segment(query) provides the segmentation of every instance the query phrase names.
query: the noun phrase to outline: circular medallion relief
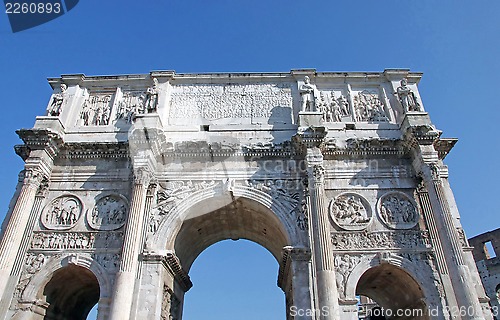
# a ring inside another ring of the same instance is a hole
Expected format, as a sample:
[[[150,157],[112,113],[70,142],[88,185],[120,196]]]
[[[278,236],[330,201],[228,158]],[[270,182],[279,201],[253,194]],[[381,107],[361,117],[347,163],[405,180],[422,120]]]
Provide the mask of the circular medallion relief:
[[[359,195],[352,193],[342,193],[330,202],[330,215],[336,225],[346,230],[361,230],[366,228],[371,221],[372,215],[368,201]]]
[[[383,223],[389,227],[395,229],[409,229],[414,227],[418,222],[419,216],[416,204],[409,196],[401,192],[393,192],[383,195],[378,201],[377,207],[379,216]]]
[[[117,195],[108,195],[100,198],[96,203],[93,209],[87,211],[87,221],[92,228],[98,230],[114,230],[122,227],[125,223],[126,217],[128,210],[128,205],[126,200],[123,196]]]
[[[70,195],[66,195],[55,198],[44,208],[41,219],[42,225],[48,229],[59,230],[66,230],[74,227],[80,217],[82,210],[82,203],[77,197]]]

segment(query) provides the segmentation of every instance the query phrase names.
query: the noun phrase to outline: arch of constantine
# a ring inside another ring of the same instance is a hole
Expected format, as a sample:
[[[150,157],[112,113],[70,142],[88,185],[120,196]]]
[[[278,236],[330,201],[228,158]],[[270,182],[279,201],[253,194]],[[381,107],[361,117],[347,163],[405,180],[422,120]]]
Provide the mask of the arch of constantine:
[[[48,79],[53,89],[45,116],[37,117],[33,128],[17,130],[23,143],[14,149],[26,161],[3,227],[0,245],[0,319],[85,319],[91,308],[98,303],[98,319],[182,319],[184,295],[192,286],[188,270],[199,254],[211,245],[225,239],[249,239],[268,249],[280,265],[277,283],[285,295],[288,319],[358,319],[358,298],[362,295],[374,301],[390,319],[493,319],[459,216],[443,160],[457,140],[444,138],[428,117],[417,87],[422,74],[400,69],[369,73],[354,72],[340,73],[304,69],[281,73],[237,73],[179,74],[172,71],[155,71],[145,75],[89,76],[77,74]]]

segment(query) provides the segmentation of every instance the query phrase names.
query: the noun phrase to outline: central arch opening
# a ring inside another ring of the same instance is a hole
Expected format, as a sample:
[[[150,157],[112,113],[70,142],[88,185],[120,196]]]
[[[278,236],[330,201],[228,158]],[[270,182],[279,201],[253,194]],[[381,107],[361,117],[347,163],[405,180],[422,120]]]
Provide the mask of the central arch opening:
[[[286,320],[286,310],[284,293],[276,284],[276,277],[278,273],[279,265],[272,255],[263,247],[253,242],[246,240],[231,241],[226,239],[211,246],[201,253],[194,263],[190,271],[190,277],[194,284],[193,288],[185,294],[183,320],[207,319],[228,320],[238,319],[243,320]]]
[[[194,285],[192,289],[193,293],[188,292],[184,298],[184,306],[183,319],[200,319],[199,315],[191,317],[193,310],[204,309],[206,320],[212,309],[217,315],[214,319],[286,319],[285,296],[277,284],[279,265],[282,259],[282,249],[290,244],[288,235],[282,222],[271,210],[256,201],[242,198],[224,202],[220,199],[205,200],[189,209],[175,238],[174,250],[183,268],[189,273]],[[263,306],[269,310],[255,310],[256,302]],[[200,258],[199,266],[191,270],[193,262]],[[237,315],[230,310],[240,303]],[[200,281],[200,293],[196,292],[197,281]],[[269,293],[271,297],[267,304],[264,300]],[[209,300],[209,310],[202,306]],[[217,299],[216,292],[222,295]],[[277,318],[276,312],[282,316]],[[254,286],[259,282],[260,286]],[[207,282],[212,284],[206,286]]]

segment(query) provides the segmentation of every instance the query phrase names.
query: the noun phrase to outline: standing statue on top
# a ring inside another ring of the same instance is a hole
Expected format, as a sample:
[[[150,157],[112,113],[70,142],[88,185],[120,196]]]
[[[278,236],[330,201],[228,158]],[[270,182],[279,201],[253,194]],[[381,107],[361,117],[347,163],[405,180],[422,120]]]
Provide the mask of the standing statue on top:
[[[58,93],[54,94],[52,101],[47,111],[49,116],[59,116],[62,110],[62,106],[66,94],[67,86],[66,84],[62,83],[60,86],[60,93]]]
[[[299,87],[299,91],[301,96],[302,106],[302,111],[316,111],[315,104],[315,86],[310,83],[310,79],[307,75],[304,78],[304,83]]]
[[[144,108],[146,113],[152,113],[156,112],[157,109],[158,97],[159,90],[158,86],[158,82],[157,78],[153,78],[153,86],[148,88],[147,89],[146,93],[145,108]]]
[[[406,79],[402,79],[400,83],[402,85],[401,86],[397,88],[397,92],[395,93],[398,97],[401,104],[405,112],[414,111],[421,111],[421,108],[419,104],[416,96],[412,90],[408,87]]]

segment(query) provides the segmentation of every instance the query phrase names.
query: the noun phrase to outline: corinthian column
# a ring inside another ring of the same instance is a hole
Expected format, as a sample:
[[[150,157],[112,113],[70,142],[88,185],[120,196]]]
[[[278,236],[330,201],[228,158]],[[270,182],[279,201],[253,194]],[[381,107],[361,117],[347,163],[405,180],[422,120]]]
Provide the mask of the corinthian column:
[[[30,213],[34,203],[37,191],[44,177],[40,170],[34,169],[26,169],[22,187],[6,228],[0,241],[0,293],[4,292],[14,264],[17,253],[22,244],[24,232],[27,226],[30,217]]]
[[[134,182],[130,207],[125,233],[120,266],[116,276],[112,302],[110,310],[110,320],[121,320],[130,318],[131,306],[133,301],[135,281],[139,259],[141,237],[144,223],[145,202],[148,185],[152,177],[151,173],[145,168],[137,168],[134,173]]]
[[[330,227],[326,203],[325,202],[323,157],[319,148],[308,148],[306,157],[309,187],[309,201],[311,224],[311,241],[313,245],[313,260],[315,269],[317,284],[318,305],[319,319],[339,319],[339,314],[338,293],[336,285]]]
[[[456,230],[448,201],[443,188],[441,177],[441,170],[437,161],[421,165],[421,174],[428,193],[434,219],[438,230],[439,239],[443,247],[444,251],[451,253],[444,255],[446,264],[450,274],[451,281],[454,291],[460,314],[462,319],[484,319],[482,309],[471,278],[470,271],[464,260],[463,254],[458,234]]]

